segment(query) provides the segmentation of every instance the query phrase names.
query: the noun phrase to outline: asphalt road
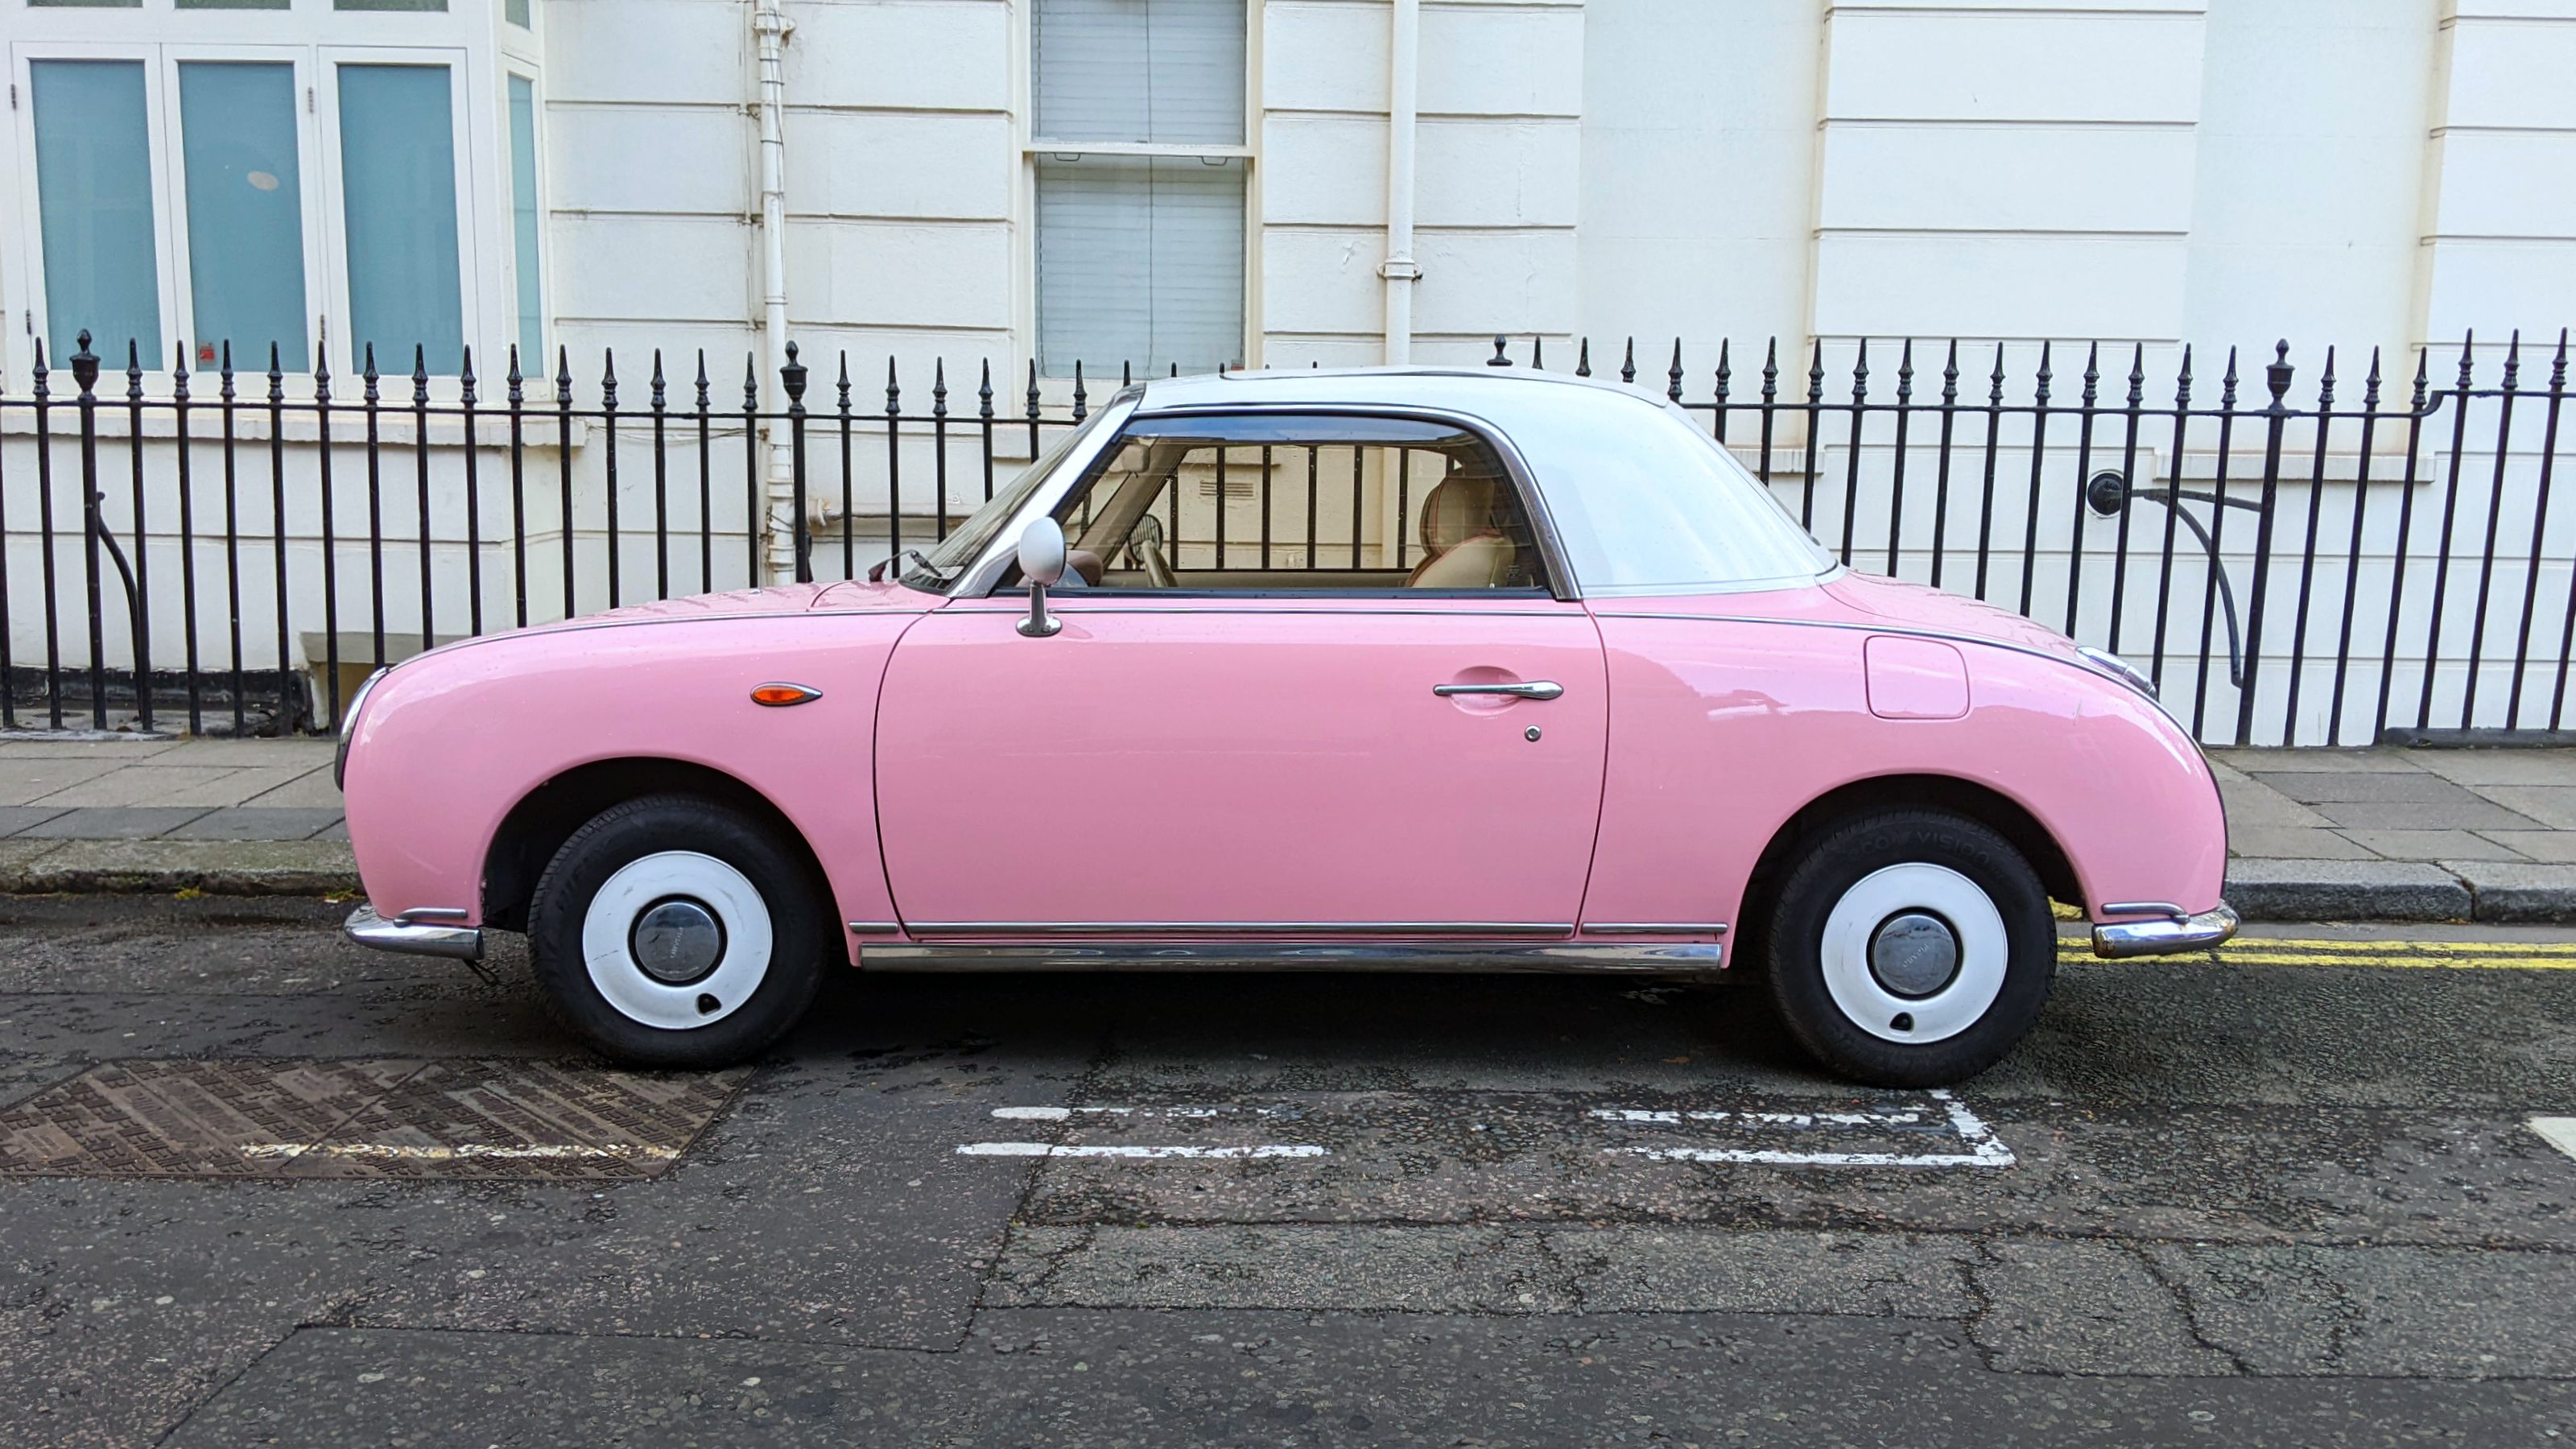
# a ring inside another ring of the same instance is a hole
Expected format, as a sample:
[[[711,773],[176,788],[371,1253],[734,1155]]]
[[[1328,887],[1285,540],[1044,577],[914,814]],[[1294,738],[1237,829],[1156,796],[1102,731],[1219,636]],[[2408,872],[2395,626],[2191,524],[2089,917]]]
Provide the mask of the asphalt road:
[[[508,958],[487,983],[452,963],[373,956],[339,944],[321,903],[0,900],[0,1444],[1765,1444],[2541,1444],[2576,1439],[2576,1165],[2531,1119],[2576,1116],[2576,933],[2293,931],[2213,960],[2068,965],[2039,1034],[2006,1064],[1949,1095],[1854,1092],[1803,1065],[1755,992],[1578,979],[1330,977],[882,978],[838,984],[811,1025],[757,1069],[684,1081],[612,1074],[567,1053]]]

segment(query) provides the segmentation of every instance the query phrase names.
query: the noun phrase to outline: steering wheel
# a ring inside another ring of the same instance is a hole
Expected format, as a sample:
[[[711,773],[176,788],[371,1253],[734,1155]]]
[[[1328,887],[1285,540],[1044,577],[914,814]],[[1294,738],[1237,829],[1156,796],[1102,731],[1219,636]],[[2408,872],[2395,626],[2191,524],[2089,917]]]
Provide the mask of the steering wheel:
[[[1176,577],[1163,550],[1163,530],[1159,519],[1149,513],[1138,518],[1129,536],[1127,549],[1131,557],[1146,575],[1148,587],[1160,589],[1176,588]]]

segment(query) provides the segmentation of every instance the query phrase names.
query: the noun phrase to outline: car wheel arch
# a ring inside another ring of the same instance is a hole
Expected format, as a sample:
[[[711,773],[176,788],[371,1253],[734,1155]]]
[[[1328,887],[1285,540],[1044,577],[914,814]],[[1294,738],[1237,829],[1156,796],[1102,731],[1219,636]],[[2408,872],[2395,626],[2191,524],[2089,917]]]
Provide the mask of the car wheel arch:
[[[661,757],[631,756],[592,761],[550,777],[514,802],[486,847],[481,883],[483,925],[506,930],[523,930],[537,882],[560,848],[582,825],[617,803],[649,795],[690,795],[735,809],[770,831],[806,865],[813,888],[830,901],[829,880],[813,848],[791,818],[762,792],[720,769],[692,762]]]
[[[1903,774],[1864,778],[1842,784],[1810,801],[1781,824],[1764,847],[1748,879],[1737,959],[1755,961],[1771,905],[1770,887],[1793,864],[1803,843],[1855,816],[1877,810],[1909,807],[1946,809],[1988,826],[2014,847],[2037,874],[2052,899],[2082,903],[2087,899],[2071,857],[2047,826],[2023,804],[1989,786],[1959,777],[1933,774]]]

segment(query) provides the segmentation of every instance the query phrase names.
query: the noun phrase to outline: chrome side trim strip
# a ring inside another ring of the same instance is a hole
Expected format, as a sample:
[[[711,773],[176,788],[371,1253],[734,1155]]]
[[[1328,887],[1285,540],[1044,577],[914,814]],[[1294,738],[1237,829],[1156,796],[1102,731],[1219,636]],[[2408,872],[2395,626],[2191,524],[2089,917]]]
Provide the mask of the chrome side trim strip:
[[[2106,903],[2100,908],[2103,915],[2156,915],[2179,919],[2189,915],[2180,905],[2166,902],[2125,902],[2121,903]]]
[[[897,921],[859,921],[855,920],[846,923],[848,929],[851,933],[861,935],[897,935],[902,933],[902,925]]]
[[[1571,937],[1575,928],[1569,923],[1431,921],[1427,922],[912,922],[909,929],[912,936],[985,938],[1120,937],[1143,939],[1177,937],[1236,936],[1287,937],[1316,936],[1416,937],[1420,936]]]
[[[396,953],[438,956],[473,961],[482,955],[482,931],[476,927],[417,923],[407,920],[386,920],[370,905],[361,904],[346,920],[343,933],[360,945]]]
[[[1609,945],[1563,943],[1349,944],[1290,941],[1117,941],[976,945],[924,943],[860,943],[861,968],[894,971],[1330,971],[1686,974],[1722,971],[1725,948],[1717,944]]]
[[[1579,929],[1584,935],[1721,935],[1729,930],[1728,923],[1648,923],[1626,922],[1586,922]]]
[[[2216,947],[2234,936],[2240,923],[2236,911],[2222,903],[2211,911],[2185,917],[2122,922],[2095,926],[2091,936],[2095,955],[2110,959],[2169,954]]]

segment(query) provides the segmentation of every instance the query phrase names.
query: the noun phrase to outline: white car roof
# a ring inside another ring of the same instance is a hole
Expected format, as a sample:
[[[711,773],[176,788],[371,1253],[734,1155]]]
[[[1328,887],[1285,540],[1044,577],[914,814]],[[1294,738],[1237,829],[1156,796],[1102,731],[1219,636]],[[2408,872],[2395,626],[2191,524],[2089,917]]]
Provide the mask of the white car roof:
[[[1369,403],[1434,407],[1487,419],[1511,434],[1515,421],[1553,420],[1617,412],[1641,403],[1661,410],[1671,406],[1663,395],[1633,385],[1524,368],[1408,366],[1252,371],[1146,380],[1140,412],[1265,404],[1353,405]]]

